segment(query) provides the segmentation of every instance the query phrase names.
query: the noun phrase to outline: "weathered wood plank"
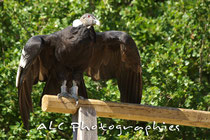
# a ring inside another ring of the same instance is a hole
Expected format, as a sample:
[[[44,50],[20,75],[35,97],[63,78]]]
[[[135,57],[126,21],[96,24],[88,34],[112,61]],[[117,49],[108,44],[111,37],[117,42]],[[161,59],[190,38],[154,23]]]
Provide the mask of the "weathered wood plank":
[[[72,117],[72,122],[74,123],[76,130],[77,131],[73,131],[73,140],[98,140],[97,131],[97,118],[96,113],[94,108],[88,107],[80,107],[77,113],[73,114]]]
[[[90,107],[80,107],[78,111],[78,122],[80,126],[80,127],[77,132],[77,140],[96,140],[98,139],[97,132],[97,118],[95,109]]]
[[[69,113],[73,114],[76,113],[77,109],[80,107],[93,107],[95,110],[98,117],[116,118],[120,119],[133,120],[140,121],[153,122],[153,121],[161,123],[164,122],[170,124],[184,125],[188,126],[203,127],[210,128],[210,112],[208,111],[203,111],[187,109],[178,108],[162,107],[149,106],[145,105],[131,104],[125,103],[105,102],[103,101],[90,99],[86,100],[79,100],[79,105],[78,103],[77,107],[74,99],[68,99],[62,98],[62,100],[58,99],[57,96],[47,95],[45,95],[42,100],[42,110],[45,111],[50,112],[65,113]]]

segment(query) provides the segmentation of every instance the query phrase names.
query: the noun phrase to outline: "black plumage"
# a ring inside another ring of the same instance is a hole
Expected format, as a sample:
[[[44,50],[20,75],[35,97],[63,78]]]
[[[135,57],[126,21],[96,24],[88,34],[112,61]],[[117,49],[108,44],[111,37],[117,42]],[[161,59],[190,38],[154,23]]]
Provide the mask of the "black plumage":
[[[118,31],[109,31],[96,33],[93,26],[97,23],[95,17],[90,14],[84,14],[80,20],[82,24],[75,27],[70,26],[62,30],[49,35],[41,35],[30,38],[23,49],[17,74],[16,85],[18,88],[19,104],[21,116],[25,127],[29,129],[28,123],[30,111],[32,111],[32,102],[31,98],[32,86],[39,81],[46,82],[45,86],[43,90],[42,96],[45,94],[57,94],[62,92],[61,87],[65,85],[69,90],[72,86],[74,80],[78,88],[78,93],[81,97],[88,98],[83,77],[84,72],[94,80],[106,80],[116,78],[121,95],[121,102],[140,103],[142,94],[142,79],[140,57],[135,42],[127,33]]]

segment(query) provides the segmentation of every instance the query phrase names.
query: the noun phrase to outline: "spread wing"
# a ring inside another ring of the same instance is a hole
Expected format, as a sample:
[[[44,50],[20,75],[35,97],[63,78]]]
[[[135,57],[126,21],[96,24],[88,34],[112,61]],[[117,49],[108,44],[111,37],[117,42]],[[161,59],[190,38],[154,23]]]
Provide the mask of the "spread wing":
[[[53,55],[52,50],[53,50],[49,44],[49,43],[50,42],[45,40],[50,40],[52,38],[49,36],[35,36],[31,38],[30,38],[24,47],[22,51],[20,62],[17,73],[16,82],[16,87],[18,87],[18,92],[19,104],[20,112],[24,125],[27,129],[29,128],[28,123],[30,112],[31,110],[32,112],[32,103],[31,96],[32,86],[38,82],[39,81],[46,81],[48,77],[50,66],[51,68],[52,62],[53,61],[49,59],[52,59],[51,55]]]
[[[129,35],[124,32],[116,31],[108,31],[104,32],[101,32],[96,34],[96,46],[94,46],[93,56],[92,57],[90,61],[90,64],[87,70],[87,75],[92,77],[93,80],[107,80],[112,78],[116,78],[118,83],[118,85],[120,92],[120,97],[122,102],[136,103],[140,103],[141,102],[142,90],[142,72],[141,67],[140,56],[138,52],[138,50],[134,41]]]

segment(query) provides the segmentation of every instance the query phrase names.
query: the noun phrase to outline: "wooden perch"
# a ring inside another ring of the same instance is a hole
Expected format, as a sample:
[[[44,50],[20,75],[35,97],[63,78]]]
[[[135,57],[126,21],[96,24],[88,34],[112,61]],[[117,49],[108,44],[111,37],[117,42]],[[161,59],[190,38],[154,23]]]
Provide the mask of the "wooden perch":
[[[158,107],[145,105],[131,104],[126,103],[104,102],[104,101],[89,99],[81,100],[80,99],[78,104],[76,107],[76,103],[74,99],[68,99],[64,98],[60,99],[56,96],[49,95],[45,95],[42,99],[42,109],[43,111],[60,113],[68,113],[75,114],[77,111],[79,107],[90,107],[94,108],[98,117],[116,118],[121,119],[141,121],[151,122],[156,121],[154,122],[162,123],[164,122],[168,124],[172,124],[189,126],[200,127],[210,128],[210,112],[208,111],[203,111],[187,109],[178,108],[162,107]]]

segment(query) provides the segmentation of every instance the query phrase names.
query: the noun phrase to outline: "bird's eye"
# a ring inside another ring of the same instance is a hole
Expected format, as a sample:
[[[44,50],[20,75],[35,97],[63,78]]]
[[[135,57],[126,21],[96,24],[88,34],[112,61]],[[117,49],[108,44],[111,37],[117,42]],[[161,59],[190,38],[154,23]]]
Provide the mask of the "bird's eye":
[[[90,15],[88,15],[88,18],[90,18]]]

